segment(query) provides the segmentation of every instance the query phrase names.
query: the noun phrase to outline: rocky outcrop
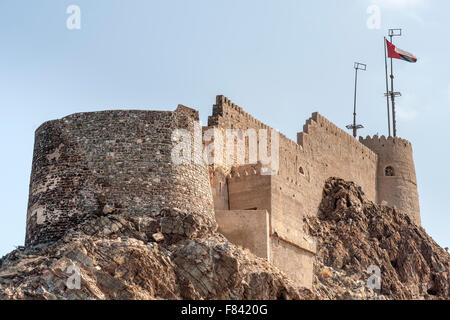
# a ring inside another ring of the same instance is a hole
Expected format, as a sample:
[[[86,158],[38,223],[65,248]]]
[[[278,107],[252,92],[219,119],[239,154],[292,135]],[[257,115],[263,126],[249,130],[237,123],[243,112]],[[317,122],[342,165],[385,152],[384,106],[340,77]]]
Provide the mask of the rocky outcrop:
[[[148,216],[130,214],[107,208],[89,217],[77,226],[68,230],[63,238],[55,242],[20,248],[0,259],[0,299],[450,299],[450,256],[427,235],[424,229],[414,224],[407,215],[392,208],[374,204],[366,199],[363,192],[357,185],[338,179],[331,179],[326,182],[318,215],[305,221],[306,231],[317,239],[317,251],[313,290],[297,287],[279,270],[247,251],[232,244],[209,224],[202,222],[201,216],[189,214],[175,208],[149,212]],[[380,269],[381,289],[369,288],[366,283],[371,276],[370,265]]]
[[[177,209],[168,209],[161,212],[153,212],[148,218],[114,214],[92,217],[66,233],[64,238],[51,244],[46,244],[15,250],[0,260],[0,299],[312,299],[316,298],[309,290],[296,288],[287,277],[264,260],[232,244],[220,234],[209,228],[202,228],[200,223]],[[80,282],[77,288],[77,271]]]
[[[307,223],[309,231],[318,240],[314,290],[322,298],[341,299],[450,299],[450,255],[433,241],[423,228],[413,223],[407,214],[386,206],[374,204],[366,199],[362,190],[357,185],[338,179],[329,179],[326,183],[323,194],[323,198],[317,217],[308,219]],[[380,268],[381,290],[369,290],[366,285],[371,273],[376,268]],[[369,270],[369,266],[376,266]]]

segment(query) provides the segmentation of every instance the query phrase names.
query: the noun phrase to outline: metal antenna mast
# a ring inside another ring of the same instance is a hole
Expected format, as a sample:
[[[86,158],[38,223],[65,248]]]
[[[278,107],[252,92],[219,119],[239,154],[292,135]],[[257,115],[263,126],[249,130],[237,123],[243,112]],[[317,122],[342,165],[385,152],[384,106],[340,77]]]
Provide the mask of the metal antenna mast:
[[[393,64],[393,60],[394,59],[390,58],[391,66],[391,76],[390,74],[391,82],[391,89],[390,93],[392,105],[392,111],[393,131],[393,136],[396,137],[397,135],[396,121],[395,106],[395,97],[397,96],[401,96],[401,92],[394,92],[394,85]],[[396,36],[401,36],[402,34],[402,29],[389,29],[389,32],[390,42],[393,43],[393,37]]]
[[[349,125],[346,126],[347,129],[352,129],[353,131],[353,135],[356,139],[357,135],[357,130],[360,129],[365,128],[361,125],[357,125],[356,122],[356,110],[357,90],[357,82],[358,70],[366,71],[366,64],[356,62],[354,63],[355,73],[355,81],[354,100],[354,105],[353,120],[353,124]]]

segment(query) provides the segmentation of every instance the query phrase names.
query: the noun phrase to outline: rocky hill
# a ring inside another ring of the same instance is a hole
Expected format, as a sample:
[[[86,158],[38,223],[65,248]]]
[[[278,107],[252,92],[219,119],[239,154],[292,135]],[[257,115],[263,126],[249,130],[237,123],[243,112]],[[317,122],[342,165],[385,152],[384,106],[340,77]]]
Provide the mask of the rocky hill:
[[[297,287],[280,271],[249,252],[232,244],[213,227],[204,225],[193,217],[174,208],[152,213],[145,218],[124,214],[115,214],[111,209],[91,216],[74,229],[68,230],[64,238],[51,244],[17,249],[0,259],[0,299],[412,299],[450,299],[449,279],[450,256],[431,239],[422,228],[415,225],[406,215],[391,208],[374,204],[366,200],[361,189],[354,184],[331,178],[325,185],[323,200],[317,217],[306,219],[306,231],[316,238],[318,243],[314,285],[312,290]],[[371,274],[367,270],[371,264],[380,268],[381,290],[367,288],[366,283]]]
[[[197,223],[190,223],[190,217],[175,209],[154,213],[145,219],[131,216],[110,214],[106,216],[92,217],[73,230],[69,230],[64,238],[52,244],[18,249],[0,259],[0,299],[311,299],[316,297],[308,290],[294,287],[290,280],[263,259],[256,257],[247,251],[233,245],[222,235]],[[80,275],[79,287],[74,276],[77,271]],[[162,225],[164,229],[164,235],[158,232]],[[78,271],[73,265],[78,266]]]
[[[318,240],[318,252],[315,265],[315,280],[314,289],[321,298],[338,299],[450,299],[450,255],[435,243],[422,227],[415,225],[407,215],[392,208],[375,204],[366,199],[362,190],[357,185],[338,179],[329,179],[324,187],[323,198],[317,217],[307,219],[309,232]],[[381,284],[380,290],[371,290],[366,287],[367,281],[372,275],[373,268],[379,268]]]

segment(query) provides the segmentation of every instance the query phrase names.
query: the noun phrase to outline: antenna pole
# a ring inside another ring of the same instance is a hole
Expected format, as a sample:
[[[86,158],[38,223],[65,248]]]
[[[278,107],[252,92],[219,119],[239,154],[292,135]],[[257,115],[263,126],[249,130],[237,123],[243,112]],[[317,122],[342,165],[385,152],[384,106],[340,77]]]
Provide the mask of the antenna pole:
[[[357,135],[356,116],[356,108],[357,90],[357,82],[358,68],[355,68],[355,81],[354,98],[354,104],[353,121],[353,135],[356,139]]]
[[[358,70],[362,70],[365,71],[366,69],[366,65],[362,63],[355,62],[354,64],[355,72],[355,80],[354,97],[354,101],[353,120],[353,124],[349,125],[346,126],[347,129],[352,129],[353,133],[353,135],[356,139],[357,135],[357,130],[363,128],[363,126],[361,125],[357,125],[356,122],[356,110],[357,90],[357,82]]]

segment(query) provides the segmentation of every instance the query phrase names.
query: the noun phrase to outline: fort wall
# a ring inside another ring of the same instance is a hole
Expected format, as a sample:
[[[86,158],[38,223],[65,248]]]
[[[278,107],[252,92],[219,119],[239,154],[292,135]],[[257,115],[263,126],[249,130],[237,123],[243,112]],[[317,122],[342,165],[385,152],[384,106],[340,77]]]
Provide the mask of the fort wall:
[[[221,167],[214,168],[214,166],[210,166],[210,179],[212,194],[214,201],[214,211],[221,210],[230,210],[229,201],[229,191],[227,181],[227,175]]]
[[[220,181],[221,186],[227,185],[228,191],[229,210],[263,209],[268,211],[270,219],[269,226],[272,250],[272,263],[284,271],[304,285],[310,284],[312,280],[312,258],[316,250],[312,239],[305,238],[303,222],[305,216],[317,214],[319,205],[322,199],[322,191],[326,180],[330,177],[337,177],[358,183],[363,189],[369,199],[376,201],[376,174],[378,157],[374,152],[319,114],[315,112],[303,127],[303,131],[297,135],[298,143],[279,133],[279,171],[274,175],[265,176],[260,174],[261,162],[256,165],[240,165],[224,161],[222,171],[229,174]],[[213,127],[221,130],[232,129],[273,129],[247,113],[241,108],[225,97],[218,96],[208,121],[209,128]],[[213,190],[217,189],[218,179],[211,183]],[[270,143],[266,146],[270,151]],[[258,139],[258,149],[261,144]]]
[[[225,235],[227,239],[236,245],[238,245],[248,249],[257,256],[264,258],[271,262],[271,256],[269,238],[269,216],[267,210],[226,210],[228,211],[215,210],[216,217],[219,227],[218,231]]]
[[[277,174],[271,177],[272,191],[266,196],[271,198],[270,203],[271,209],[267,208],[271,214],[271,233],[275,232],[294,242],[299,236],[303,229],[302,222],[304,215],[316,215],[321,199],[323,186],[326,180],[333,176],[356,182],[362,187],[368,198],[375,201],[376,197],[376,179],[377,155],[371,150],[319,114],[315,112],[303,127],[303,132],[298,134],[298,144],[280,133],[279,142],[279,170]],[[225,97],[217,95],[212,116],[209,117],[208,126],[224,129],[273,129],[247,113],[241,108]],[[237,199],[251,199],[253,194],[254,201],[261,203],[255,199],[262,197],[260,185],[265,184],[257,180],[268,180],[258,172],[255,177],[245,179],[241,184],[246,189],[242,191],[237,180],[243,180],[242,176],[235,180],[236,173],[228,180],[230,209],[247,209],[250,203],[244,203]],[[223,170],[230,173],[234,164],[226,163]],[[226,184],[225,179],[221,185]],[[233,198],[233,194],[239,195]]]
[[[229,199],[229,209],[232,210],[256,210],[254,209],[271,211],[271,176],[260,174],[261,165],[245,165],[247,166],[234,167],[229,175],[227,180]]]
[[[312,288],[313,281],[315,252],[309,251],[279,237],[275,234],[270,238],[271,258],[271,262],[277,267],[282,270],[295,282],[307,288]]]

